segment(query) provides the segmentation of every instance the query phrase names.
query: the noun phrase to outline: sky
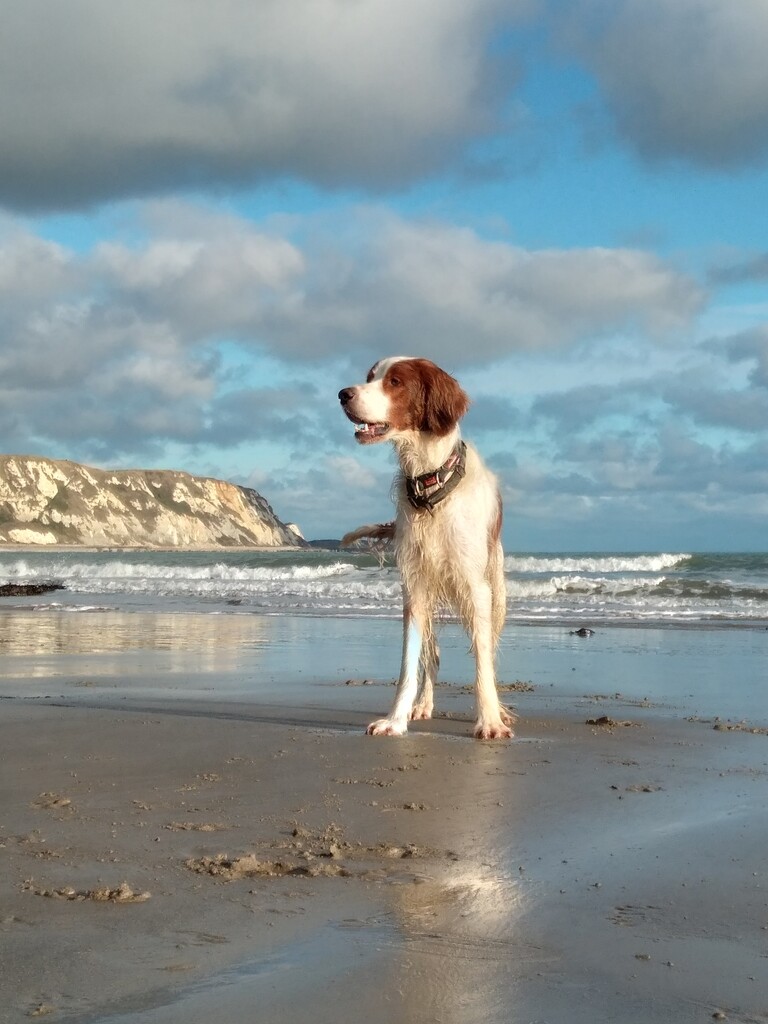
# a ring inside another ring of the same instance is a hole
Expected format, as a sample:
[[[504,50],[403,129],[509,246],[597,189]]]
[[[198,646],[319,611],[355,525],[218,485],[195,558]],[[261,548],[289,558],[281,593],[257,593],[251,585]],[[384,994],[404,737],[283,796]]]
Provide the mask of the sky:
[[[336,399],[339,388],[362,381],[373,361],[394,353],[432,358],[460,380],[473,402],[461,428],[498,475],[505,504],[504,546],[511,551],[766,550],[768,523],[768,0],[191,0],[57,0],[0,1],[0,452],[64,458],[106,468],[175,468],[253,486],[308,538],[336,537],[361,523],[391,519],[392,446],[359,447]]]

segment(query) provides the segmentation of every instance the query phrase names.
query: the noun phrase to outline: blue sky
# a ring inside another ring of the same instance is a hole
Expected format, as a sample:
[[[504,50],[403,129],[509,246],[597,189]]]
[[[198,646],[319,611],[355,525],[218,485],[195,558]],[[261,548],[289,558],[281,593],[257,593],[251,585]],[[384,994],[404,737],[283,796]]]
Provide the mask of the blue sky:
[[[768,4],[761,0],[381,0],[230,0],[192,7],[186,0],[108,6],[94,0],[0,2],[5,27],[0,49],[0,450],[72,459],[106,467],[167,466],[250,484],[309,537],[334,537],[359,523],[390,518],[391,451],[357,447],[334,396],[386,354],[428,355],[458,377],[474,401],[463,427],[499,475],[505,501],[507,550],[764,549],[768,511],[768,132]]]

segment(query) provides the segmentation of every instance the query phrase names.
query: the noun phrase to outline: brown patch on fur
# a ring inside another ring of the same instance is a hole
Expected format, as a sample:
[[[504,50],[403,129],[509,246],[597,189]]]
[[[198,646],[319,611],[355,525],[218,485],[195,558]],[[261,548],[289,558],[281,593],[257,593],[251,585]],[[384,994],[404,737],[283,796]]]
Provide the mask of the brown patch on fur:
[[[399,360],[390,367],[382,379],[382,385],[390,401],[390,423],[395,429],[424,431],[440,436],[448,435],[469,408],[469,398],[455,379],[429,360],[419,358]]]

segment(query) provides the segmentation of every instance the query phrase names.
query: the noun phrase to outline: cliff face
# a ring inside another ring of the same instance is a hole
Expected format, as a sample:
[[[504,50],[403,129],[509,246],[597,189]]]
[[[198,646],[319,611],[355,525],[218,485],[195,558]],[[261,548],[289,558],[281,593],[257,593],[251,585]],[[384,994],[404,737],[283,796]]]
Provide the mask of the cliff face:
[[[181,472],[148,470],[99,470],[68,461],[19,456],[0,456],[0,542],[30,545],[80,544],[89,546],[182,547],[210,547],[248,545],[271,546],[303,546],[304,542],[298,529],[282,523],[259,492],[216,479],[197,477]]]

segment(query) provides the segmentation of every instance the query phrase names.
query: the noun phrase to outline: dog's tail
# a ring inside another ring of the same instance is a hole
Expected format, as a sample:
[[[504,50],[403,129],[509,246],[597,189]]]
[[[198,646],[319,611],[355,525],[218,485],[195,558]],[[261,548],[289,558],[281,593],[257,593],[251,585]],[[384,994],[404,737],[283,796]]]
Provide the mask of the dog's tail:
[[[347,547],[360,540],[367,539],[377,543],[377,545],[384,544],[393,540],[395,535],[395,525],[394,520],[386,523],[372,524],[365,525],[347,533],[342,538],[340,542],[342,547]]]

